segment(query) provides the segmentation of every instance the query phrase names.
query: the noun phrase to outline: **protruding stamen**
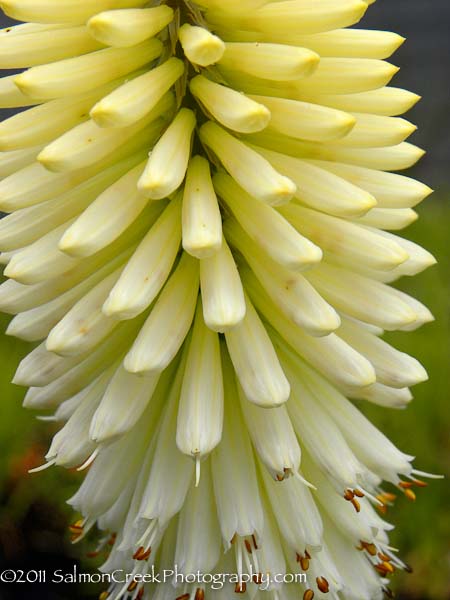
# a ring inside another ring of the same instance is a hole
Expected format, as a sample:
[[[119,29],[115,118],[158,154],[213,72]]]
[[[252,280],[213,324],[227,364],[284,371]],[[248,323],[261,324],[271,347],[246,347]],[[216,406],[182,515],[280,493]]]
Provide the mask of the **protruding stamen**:
[[[139,560],[139,558],[143,553],[146,550],[142,547],[144,546],[140,546],[133,555],[132,558],[135,560]]]
[[[200,456],[197,454],[195,457],[195,487],[198,487],[200,482],[201,472],[201,463]]]
[[[303,596],[303,600],[313,600],[314,596],[314,591],[311,589],[307,589],[304,594]]]
[[[109,596],[110,595],[108,591],[103,591],[99,596],[99,600],[107,600],[107,599]]]
[[[354,507],[357,513],[359,513],[361,509],[360,504],[356,498],[353,498],[351,501],[351,503]]]
[[[366,542],[362,540],[360,541],[362,549],[366,550],[372,557],[373,555],[373,557],[377,555],[377,549],[375,545],[376,544]]]
[[[327,580],[322,576],[316,578],[316,582],[319,590],[323,593],[328,593],[329,591],[329,584]]]
[[[365,496],[364,492],[359,489],[354,489],[353,491],[354,495],[360,498],[366,497]]]
[[[92,454],[89,457],[82,465],[77,468],[77,471],[81,471],[84,470],[90,466],[94,461],[98,455],[100,449],[96,448]]]
[[[378,552],[377,557],[378,555],[378,559],[379,557],[381,561],[386,562],[391,562],[392,558],[388,556],[382,552]]]
[[[414,501],[416,500],[416,495],[413,490],[409,489],[406,489],[404,492],[405,495],[409,500]]]
[[[406,481],[402,481],[399,483],[399,487],[405,490],[410,488],[413,487],[413,483],[412,481],[404,482]]]
[[[139,590],[135,600],[142,600],[144,595],[145,588],[143,587],[142,586]]]
[[[246,587],[246,582],[241,582],[235,585],[235,593],[238,594],[242,594],[246,593],[246,591],[247,585]]]
[[[411,472],[413,475],[427,478],[432,479],[441,479],[445,476],[438,474],[434,474],[421,471],[413,469]]]
[[[349,489],[346,489],[344,492],[344,499],[348,501],[352,501],[355,495],[353,491]]]
[[[197,588],[195,593],[194,600],[204,600],[205,597],[205,593],[203,588]]]
[[[30,474],[40,472],[56,464],[56,458],[49,461],[38,467],[31,469],[28,471]]]
[[[428,485],[429,484],[425,482],[417,479],[414,479],[412,482],[415,486],[420,487],[427,487]]]
[[[309,559],[305,557],[301,557],[300,560],[300,564],[303,571],[307,571],[309,568]]]
[[[317,489],[316,486],[315,486],[304,478],[299,472],[295,471],[293,471],[293,473],[294,477],[298,479],[305,485],[311,489],[315,490]]]
[[[182,595],[177,597],[176,600],[189,600],[190,598],[190,594],[188,593],[186,593]]]
[[[79,520],[78,520],[73,524],[69,526],[69,531],[73,534],[71,538],[72,540],[73,541],[83,534],[84,526],[85,521],[81,519]]]
[[[132,592],[135,591],[138,585],[138,582],[135,580],[133,580],[129,585],[127,589],[128,592]]]
[[[382,563],[387,572],[392,573],[394,573],[395,569],[394,569],[393,565],[386,561],[382,561],[384,562]]]

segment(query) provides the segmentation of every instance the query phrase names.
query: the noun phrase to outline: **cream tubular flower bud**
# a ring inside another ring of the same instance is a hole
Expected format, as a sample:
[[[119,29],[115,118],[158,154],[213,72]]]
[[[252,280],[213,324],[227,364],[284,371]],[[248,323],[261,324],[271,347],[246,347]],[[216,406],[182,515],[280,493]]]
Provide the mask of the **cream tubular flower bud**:
[[[271,112],[270,130],[292,137],[319,142],[327,142],[337,140],[349,134],[356,124],[356,119],[353,115],[327,107],[288,99],[256,95],[250,95],[251,98],[267,107]]]
[[[227,42],[224,55],[219,62],[220,66],[231,69],[236,69],[260,78],[278,81],[294,81],[301,77],[310,75],[318,65],[320,58],[316,53],[306,48],[281,44]]]
[[[208,161],[198,154],[190,160],[187,172],[183,195],[182,218],[182,242],[184,250],[193,256],[200,259],[210,257],[219,250],[222,244],[222,219],[217,199],[211,179],[210,167]]]
[[[322,249],[327,252],[328,256],[337,257],[346,261],[351,264],[361,264],[374,269],[387,270],[392,269],[406,261],[409,255],[401,245],[392,240],[387,240],[375,230],[371,231],[367,228],[358,226],[350,222],[296,205],[291,204],[280,208],[280,212],[304,235],[309,239],[321,244]],[[327,231],[326,237],[322,234]]]
[[[315,101],[322,104],[341,110],[352,112],[358,112],[371,113],[376,115],[391,116],[398,116],[408,111],[420,100],[420,96],[406,90],[393,87],[382,87],[376,89],[354,94],[340,94],[334,95],[323,93],[308,98],[311,102]]]
[[[241,280],[232,254],[224,238],[221,247],[212,257],[203,258],[200,262],[200,277],[204,319],[208,327],[214,331],[224,332],[235,327],[244,319],[246,312],[246,304]]]
[[[46,279],[55,277],[69,270],[77,265],[78,260],[68,256],[59,251],[57,247],[57,239],[63,232],[70,222],[53,230],[29,246],[23,248],[13,252],[4,271],[5,275],[21,283],[28,285],[38,283]]]
[[[198,0],[196,3],[199,5],[208,9],[214,9],[218,8],[222,10],[231,12],[232,13],[257,8],[267,3],[267,0],[230,0],[224,5],[223,0]]]
[[[148,202],[147,198],[137,191],[136,184],[146,162],[143,162],[127,173],[97,197],[94,201],[70,227],[66,230],[59,243],[59,249],[72,256],[84,257],[93,255],[118,238],[141,214]],[[149,208],[154,215],[155,221],[163,207],[162,203],[152,203]]]
[[[308,279],[327,300],[340,311],[359,320],[374,324],[389,331],[395,330],[413,324],[417,319],[417,314],[410,306],[399,298],[393,289],[384,284],[337,267],[322,263],[312,272],[307,275]]]
[[[272,479],[266,469],[261,469],[262,480],[281,534],[287,546],[296,553],[302,554],[307,547],[318,550],[322,547],[323,528],[321,516],[311,493],[305,484],[297,477],[290,477],[281,483]],[[298,506],[302,506],[305,518],[292,520],[291,516]]]
[[[375,206],[377,201],[369,192],[346,180],[338,175],[334,177],[323,168],[322,161],[309,161],[295,158],[260,148],[258,150],[276,169],[290,177],[297,185],[296,198],[310,207],[333,215],[345,217],[358,216],[365,213]]]
[[[124,362],[126,370],[132,373],[144,373],[152,371],[161,371],[166,368],[176,355],[188,332],[193,320],[198,293],[199,278],[198,273],[198,262],[184,252],[176,269],[165,286],[135,341]]]
[[[56,465],[62,465],[68,468],[78,467],[93,453],[97,445],[88,438],[89,424],[101,398],[105,383],[105,377],[99,377],[82,395],[82,400],[64,426],[54,437],[46,456],[47,461],[54,460]]]
[[[53,299],[28,310],[21,312],[10,322],[6,332],[7,335],[13,335],[27,341],[37,341],[46,338],[49,333],[77,302],[116,267],[125,261],[127,257],[122,255],[110,263],[99,269],[77,285]]]
[[[375,372],[370,362],[333,333],[324,337],[313,337],[305,333],[291,321],[283,316],[268,296],[253,274],[248,269],[245,273],[246,287],[255,305],[269,323],[290,346],[301,356],[333,381],[352,388],[363,388],[376,382]],[[271,337],[275,336],[271,332]]]
[[[356,488],[359,480],[365,473],[366,467],[358,461],[335,422],[318,403],[311,390],[298,376],[297,365],[298,359],[294,363],[291,358],[292,352],[281,351],[281,357],[283,366],[293,384],[292,396],[286,406],[294,428],[304,446],[315,462],[331,481],[336,490],[340,492],[348,488]]]
[[[389,58],[404,42],[405,38],[393,32],[372,30],[356,28],[341,28],[307,36],[295,34],[287,38],[286,43],[294,43],[305,46],[316,52],[322,57],[362,58],[383,59]],[[269,33],[264,36],[278,41],[282,34],[271,35]]]
[[[33,22],[54,23],[83,23],[91,16],[103,10],[124,8],[142,6],[146,4],[146,0],[84,0],[81,3],[76,0],[1,0],[1,6],[7,15],[15,19]]]
[[[343,339],[369,360],[375,368],[377,376],[377,381],[385,385],[396,388],[410,387],[428,379],[427,373],[420,363],[415,359],[407,354],[397,350],[384,341],[369,332],[355,322],[345,319],[339,331],[339,336]]]
[[[251,439],[258,455],[273,478],[279,481],[289,477],[298,472],[300,465],[301,451],[285,406],[281,406],[271,409],[259,407],[248,401],[239,383],[238,390],[243,417]]]
[[[162,43],[156,39],[152,39],[130,49],[109,48],[81,56],[34,67],[15,77],[15,83],[23,93],[43,99],[50,99],[70,96],[88,91],[134,71],[149,63],[160,55],[163,49]],[[89,77],[84,76],[89,71]]]
[[[378,232],[385,242],[392,242],[401,246],[403,250],[407,253],[409,257],[407,261],[398,266],[395,270],[398,275],[414,275],[419,273],[433,265],[437,262],[434,256],[429,252],[417,244],[411,241],[383,230]],[[363,228],[367,231],[374,231],[370,228]]]
[[[219,172],[212,179],[217,192],[224,201],[248,236],[264,250],[274,261],[289,269],[296,270],[302,270],[313,265],[322,259],[322,252],[319,247],[299,234],[279,212],[254,198],[244,191],[230,176]]]
[[[264,33],[269,32],[282,32],[288,35],[294,33],[314,33],[349,26],[359,21],[367,9],[367,3],[360,0],[341,0],[338,4],[333,0],[321,0],[320,6],[313,0],[286,0],[279,2],[271,2],[255,10],[247,12],[242,15],[230,16],[229,23],[237,25],[241,25],[243,29],[247,29]],[[208,11],[207,16],[212,23],[219,22],[226,23],[227,13]]]
[[[387,62],[375,59],[343,58],[322,58],[316,70],[310,77],[299,80],[295,85],[298,93],[307,95],[312,94],[355,94],[377,89],[387,85],[394,75],[398,72],[399,68]]]
[[[197,307],[184,373],[178,409],[176,443],[180,451],[199,460],[212,451],[219,443],[222,435],[223,417],[223,382],[219,339],[218,335],[207,327],[203,319],[202,300],[198,300]]]
[[[138,183],[138,189],[148,197],[152,199],[163,198],[176,191],[183,181],[186,173],[191,150],[192,137],[196,123],[195,115],[190,109],[182,108],[151,152],[145,169]]]
[[[155,35],[167,26],[173,19],[174,13],[173,9],[165,5],[149,8],[135,8],[123,9],[101,12],[88,20],[87,27],[89,32],[93,38],[108,46],[117,47],[127,47],[134,46]]]
[[[104,314],[120,319],[130,319],[145,310],[157,296],[169,275],[179,249],[181,236],[180,224],[181,206],[181,199],[178,197],[170,202],[159,218],[144,238],[127,264],[118,282],[111,292],[103,307]]]
[[[40,152],[37,159],[47,170],[55,172],[63,172],[79,170],[110,155],[114,150],[119,148],[135,136],[147,128],[147,140],[155,142],[165,123],[163,117],[174,107],[174,97],[168,92],[158,103],[150,113],[129,127],[123,128],[99,128],[92,119],[79,125],[51,143]]]
[[[235,535],[244,536],[263,533],[264,525],[263,513],[257,476],[251,443],[242,418],[232,364],[224,346],[222,352],[225,400],[224,428],[221,442],[212,454],[211,461],[216,507],[225,547],[229,549]]]
[[[86,357],[78,364],[67,372],[42,387],[33,387],[29,389],[25,397],[24,406],[39,408],[51,408],[59,405],[62,401],[66,400],[79,392],[105,371],[105,364],[112,364],[117,360],[129,343],[129,336],[135,334],[136,324],[125,324],[116,328],[108,338]]]
[[[44,341],[29,354],[20,362],[13,379],[14,385],[42,387],[47,385],[54,380],[63,375],[74,366],[81,362],[82,358],[76,357],[65,361],[59,356],[47,350]]]
[[[49,200],[30,207],[18,210],[4,218],[0,222],[1,250],[12,250],[36,241],[43,235],[81,213],[106,189],[138,162],[140,157],[138,153],[133,156],[118,162],[114,167],[106,168],[95,176],[65,193]]]
[[[48,143],[74,127],[87,120],[92,103],[98,100],[104,93],[108,93],[115,84],[107,84],[89,93],[71,98],[64,98],[50,101],[26,111],[18,113],[7,119],[0,124],[0,148],[6,150],[13,150]]]
[[[405,169],[414,165],[425,153],[422,149],[407,142],[402,142],[396,145],[378,148],[347,147],[339,144],[331,145],[322,148],[304,145],[304,153],[300,150],[299,155],[303,155],[307,157],[346,163],[371,169],[394,171]]]
[[[22,93],[14,82],[16,75],[7,76],[0,79],[0,108],[13,108],[31,106],[38,104],[43,100],[34,99],[30,96]]]
[[[94,414],[90,425],[89,438],[97,443],[109,442],[131,430],[141,417],[152,398],[160,377],[159,373],[149,375],[145,377],[141,377],[128,373],[121,364],[114,373]]]
[[[6,178],[11,175],[15,176],[15,172],[33,164],[33,162],[41,149],[41,146],[34,147],[5,152],[0,152],[0,178]]]
[[[364,215],[353,220],[357,223],[378,229],[377,233],[380,233],[380,229],[394,231],[400,230],[415,222],[418,218],[418,213],[409,208],[401,208],[397,209],[385,208],[374,208],[365,215]]]
[[[225,232],[228,240],[241,252],[267,292],[282,313],[313,336],[322,336],[327,335],[338,328],[340,324],[340,318],[336,312],[319,294],[314,288],[300,273],[289,270],[271,260],[245,233],[236,222],[228,220],[225,225]]]
[[[275,349],[263,324],[248,298],[246,298],[247,311],[242,323],[230,330],[225,332],[225,336],[229,353],[239,381],[249,401],[263,407],[275,407],[287,401],[290,393],[290,385],[280,365]]]
[[[49,351],[54,352],[62,356],[76,356],[86,352],[92,348],[117,326],[118,322],[113,320],[107,320],[103,314],[101,308],[107,296],[119,277],[123,267],[120,267],[94,287],[70,309],[67,313],[50,332],[46,341],[46,346]]]
[[[180,393],[184,368],[184,361],[182,357],[182,363],[177,371],[175,378],[164,400],[165,409],[161,420],[150,473],[139,510],[139,517],[151,520],[157,519],[159,527],[164,526],[182,507],[193,476],[194,464],[190,458],[179,451],[175,444],[176,434],[178,401]]]
[[[243,133],[250,133],[262,130],[266,127],[270,120],[270,111],[265,106],[230,88],[213,82],[202,75],[198,75],[191,80],[190,85],[190,89],[192,93],[202,104],[211,115],[219,122],[226,127],[235,131]]]
[[[2,47],[2,52],[0,56],[0,69],[11,69],[35,66],[85,54],[102,48],[102,44],[95,41],[89,34],[85,27],[72,27],[70,28],[53,29],[46,31],[39,31],[17,35],[11,31],[12,35],[2,36],[0,30],[0,36]]]
[[[169,60],[134,79],[125,83],[108,95],[103,97],[90,111],[90,115],[97,125],[101,127],[124,127],[132,124],[144,117],[153,110],[172,86],[183,75],[184,69],[183,62],[176,58],[170,58]]]
[[[221,536],[216,511],[212,481],[210,460],[202,468],[202,476],[198,487],[192,486],[188,492],[185,502],[179,516],[174,564],[178,567],[180,573],[187,574],[199,572],[204,573],[211,573],[219,561],[221,550]]]
[[[333,420],[338,424],[352,449],[359,455],[366,466],[384,479],[397,483],[398,473],[409,474],[411,467],[410,463],[412,457],[401,452],[350,402],[332,386],[306,365],[302,365],[301,374],[313,387],[316,399],[330,415]]]
[[[249,194],[270,205],[276,205],[288,202],[296,191],[296,185],[289,179],[281,175],[270,165],[268,161],[255,151],[214,123],[210,121],[200,128],[200,137],[203,143],[211,149],[217,156],[231,175]]]
[[[213,34],[203,27],[195,26],[185,23],[178,31],[179,39],[185,55],[191,63],[204,67],[217,63],[221,58],[225,50],[225,44],[219,37]]]
[[[0,184],[0,209],[10,212],[22,208],[39,204],[71,190],[76,186],[101,173],[106,169],[135,154],[140,152],[149,138],[158,134],[163,124],[159,121],[146,127],[102,159],[85,168],[73,172],[56,174],[49,171],[39,163],[31,161],[41,149],[27,149],[27,153],[31,155],[26,164],[18,171],[6,177]]]
[[[352,116],[356,119],[356,123],[352,130],[343,138],[333,141],[332,145],[341,148],[366,148],[389,147],[397,145],[401,143],[415,131],[417,127],[404,119],[397,117],[389,117],[355,112]]]

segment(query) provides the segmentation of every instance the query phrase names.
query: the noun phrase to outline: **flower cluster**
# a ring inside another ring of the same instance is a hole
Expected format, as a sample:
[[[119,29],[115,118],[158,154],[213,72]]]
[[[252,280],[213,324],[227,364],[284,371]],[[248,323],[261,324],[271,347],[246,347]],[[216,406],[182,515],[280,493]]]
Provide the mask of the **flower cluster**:
[[[436,262],[428,252],[394,233],[418,218],[413,207],[431,193],[429,187],[395,172],[412,166],[424,152],[405,140],[416,128],[398,116],[416,104],[417,95],[388,85],[398,68],[385,61],[404,40],[396,34],[348,28],[362,18],[370,0],[0,0],[4,13],[26,23],[0,30],[0,69],[27,69],[0,80],[0,107],[30,107],[0,124],[0,209],[10,214],[0,222],[0,250],[8,280],[0,286],[0,309],[14,315],[6,333],[38,344],[19,366],[13,382],[29,387],[24,406],[55,413],[47,417],[63,424],[49,448],[46,464],[90,469],[70,503],[82,516],[71,528],[76,541],[95,528],[100,539],[96,552],[108,552],[102,570],[125,569],[141,577],[153,567],[205,573],[256,572],[254,582],[207,593],[233,599],[236,592],[260,598],[258,573],[306,573],[306,585],[271,583],[268,593],[274,598],[370,600],[389,594],[388,575],[405,566],[390,547],[383,513],[396,496],[382,487],[386,481],[414,499],[413,485],[423,485],[410,460],[367,420],[350,399],[356,398],[391,408],[403,408],[411,399],[409,387],[427,379],[423,367],[413,358],[394,349],[380,337],[384,330],[412,330],[433,319],[426,306],[389,285],[399,277],[413,275]],[[202,599],[206,591],[199,586],[144,585],[112,585],[102,598]]]

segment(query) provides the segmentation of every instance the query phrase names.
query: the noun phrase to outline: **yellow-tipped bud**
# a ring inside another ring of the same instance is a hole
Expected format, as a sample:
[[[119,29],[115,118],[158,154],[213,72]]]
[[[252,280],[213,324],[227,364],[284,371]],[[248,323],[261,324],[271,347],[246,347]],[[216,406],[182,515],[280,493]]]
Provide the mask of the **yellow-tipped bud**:
[[[168,196],[176,190],[184,180],[190,155],[192,135],[196,124],[196,119],[192,110],[182,108],[158,142],[151,153],[144,171],[138,182],[138,187],[141,192],[151,199],[160,199]]]
[[[225,44],[221,39],[204,28],[187,24],[184,24],[179,30],[178,34],[181,45],[188,60],[194,64],[205,67],[218,62],[222,57],[225,50]]]
[[[243,133],[250,133],[259,131],[265,128],[269,122],[271,117],[271,113],[267,107],[230,88],[218,84],[211,81],[202,75],[199,75],[191,80],[190,87],[191,92],[202,104],[211,115],[219,122],[226,127],[235,131]]]
[[[174,12],[172,8],[164,5],[151,8],[136,9],[134,8],[101,12],[90,19],[87,24],[88,30],[92,37],[104,44],[115,47],[128,47],[136,45],[149,38],[154,36],[167,26],[173,19]]]

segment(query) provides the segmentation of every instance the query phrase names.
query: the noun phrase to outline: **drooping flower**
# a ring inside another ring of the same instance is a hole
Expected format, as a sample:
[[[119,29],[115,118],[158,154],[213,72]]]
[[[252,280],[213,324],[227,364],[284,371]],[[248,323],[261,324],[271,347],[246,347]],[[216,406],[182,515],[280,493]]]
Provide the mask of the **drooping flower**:
[[[431,192],[427,186],[395,172],[412,166],[424,152],[405,140],[416,128],[400,116],[417,102],[417,95],[388,85],[398,68],[385,61],[404,40],[393,33],[346,28],[361,20],[370,0],[170,0],[0,0],[5,13],[26,23],[0,31],[0,68],[27,68],[0,80],[0,107],[30,107],[0,124],[0,209],[11,214],[0,221],[0,247],[8,281],[0,286],[0,309],[14,315],[6,333],[40,344],[20,363],[14,382],[29,387],[24,404],[29,408],[55,411],[50,418],[62,424],[49,449],[46,464],[90,469],[70,504],[82,517],[71,527],[75,541],[94,528],[100,536],[98,551],[110,550],[102,571],[125,570],[137,577],[176,565],[181,573],[237,573],[237,583],[218,591],[197,582],[174,587],[133,581],[113,584],[103,598],[195,598],[247,591],[254,598],[266,574],[304,574],[301,584],[272,579],[266,587],[274,598],[336,598],[370,600],[388,593],[388,575],[404,565],[388,545],[389,524],[380,516],[395,497],[382,482],[396,486],[412,499],[419,471],[348,399],[357,398],[391,408],[405,407],[411,399],[409,387],[426,379],[424,368],[413,358],[394,349],[380,337],[384,330],[412,330],[433,318],[425,306],[388,284],[403,276],[414,275],[436,262],[428,252],[394,233],[418,218],[413,208]]]

